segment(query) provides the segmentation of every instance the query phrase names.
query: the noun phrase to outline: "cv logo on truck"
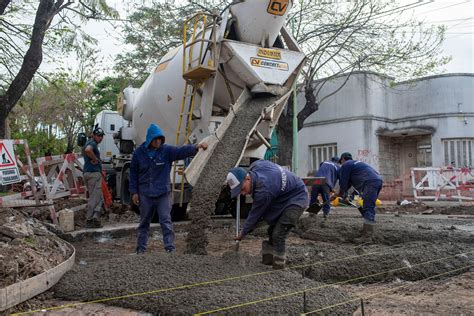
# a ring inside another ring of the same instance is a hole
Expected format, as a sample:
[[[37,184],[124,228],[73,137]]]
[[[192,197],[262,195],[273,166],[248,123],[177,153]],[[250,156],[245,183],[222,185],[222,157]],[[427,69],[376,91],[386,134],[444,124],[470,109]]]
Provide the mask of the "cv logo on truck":
[[[281,62],[253,57],[250,60],[252,66],[256,67],[269,68],[286,71],[288,71],[288,64],[284,62]]]
[[[289,0],[270,0],[267,10],[267,12],[273,15],[277,15],[280,16],[284,15],[287,9]]]

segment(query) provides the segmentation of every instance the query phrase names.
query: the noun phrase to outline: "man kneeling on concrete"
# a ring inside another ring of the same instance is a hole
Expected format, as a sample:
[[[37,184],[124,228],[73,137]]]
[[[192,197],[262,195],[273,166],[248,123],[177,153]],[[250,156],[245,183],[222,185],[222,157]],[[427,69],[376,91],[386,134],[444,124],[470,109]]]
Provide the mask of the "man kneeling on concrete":
[[[231,169],[227,176],[227,183],[231,190],[231,198],[239,198],[240,194],[245,195],[252,194],[253,202],[252,207],[241,233],[234,239],[239,241],[243,239],[254,227],[262,217],[269,225],[268,232],[269,240],[262,243],[263,264],[272,265],[274,269],[281,269],[285,267],[286,258],[285,249],[285,243],[290,231],[296,224],[301,215],[308,205],[308,192],[302,180],[294,174],[278,165],[268,161],[261,160],[253,163],[250,167],[248,172],[243,168],[240,167]]]

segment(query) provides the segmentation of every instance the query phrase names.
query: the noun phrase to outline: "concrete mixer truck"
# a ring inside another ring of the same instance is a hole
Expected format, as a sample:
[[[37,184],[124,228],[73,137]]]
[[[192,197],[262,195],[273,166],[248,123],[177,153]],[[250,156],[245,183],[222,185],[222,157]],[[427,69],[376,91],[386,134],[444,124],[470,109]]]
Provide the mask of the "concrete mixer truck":
[[[191,188],[198,184],[200,177],[208,164],[213,164],[221,173],[236,165],[248,164],[249,159],[263,159],[273,130],[291,92],[291,88],[301,69],[305,57],[284,24],[294,0],[257,0],[239,1],[235,0],[220,15],[198,13],[185,21],[183,29],[183,44],[167,53],[139,89],[127,87],[118,103],[118,112],[128,122],[120,130],[115,139],[120,153],[113,156],[112,164],[115,175],[115,195],[125,204],[131,203],[128,191],[128,168],[134,148],[145,140],[146,131],[151,123],[157,123],[164,131],[167,143],[179,145],[206,141],[209,146],[208,150],[199,152],[191,161],[182,161],[176,164],[171,175],[173,186],[173,220],[182,219],[186,211],[187,204],[191,199]],[[229,130],[240,142],[219,158],[215,157]],[[224,163],[216,163],[216,159],[224,159],[235,157]],[[225,177],[218,179],[218,187],[225,181]],[[242,129],[235,128],[236,123]]]

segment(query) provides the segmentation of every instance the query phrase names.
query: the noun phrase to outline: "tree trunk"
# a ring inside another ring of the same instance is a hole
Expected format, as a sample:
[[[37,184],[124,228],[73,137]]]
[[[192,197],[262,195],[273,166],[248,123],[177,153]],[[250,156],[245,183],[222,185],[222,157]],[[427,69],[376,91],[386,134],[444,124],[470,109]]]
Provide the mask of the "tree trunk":
[[[41,0],[37,9],[30,45],[24,57],[22,65],[18,73],[4,94],[0,96],[0,138],[5,138],[6,134],[6,120],[9,114],[27,88],[40,65],[43,58],[43,53],[42,49],[45,34],[54,16],[64,0],[58,0],[56,4],[54,0]]]
[[[314,86],[311,84],[307,84],[305,90],[305,105],[302,110],[298,113],[298,132],[302,129],[304,125],[304,121],[315,112],[319,109],[319,105],[316,101],[316,97],[314,93]]]
[[[293,135],[292,122],[292,106],[293,95],[291,95],[288,101],[286,108],[283,112],[279,119],[277,128],[278,134],[278,164],[285,166],[291,166],[292,164]]]
[[[0,15],[3,15],[6,8],[11,1],[12,0],[0,0]]]
[[[279,154],[278,159],[278,164],[286,166],[292,166],[293,138],[293,108],[292,104],[293,100],[293,93],[289,99],[285,110],[280,117],[278,124],[278,150]],[[318,110],[319,105],[316,101],[316,97],[314,94],[314,89],[313,85],[306,85],[305,94],[305,98],[306,100],[304,108],[299,112],[297,117],[298,123],[298,132],[303,128],[304,121],[312,114]]]

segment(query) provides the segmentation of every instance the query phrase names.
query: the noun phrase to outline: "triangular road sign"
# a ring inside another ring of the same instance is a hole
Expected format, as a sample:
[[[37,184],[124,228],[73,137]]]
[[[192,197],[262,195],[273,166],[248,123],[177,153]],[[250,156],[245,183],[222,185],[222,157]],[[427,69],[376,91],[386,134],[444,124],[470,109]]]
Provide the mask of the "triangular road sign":
[[[0,142],[0,168],[2,168],[12,166],[16,166],[16,163],[9,151],[3,142]]]

